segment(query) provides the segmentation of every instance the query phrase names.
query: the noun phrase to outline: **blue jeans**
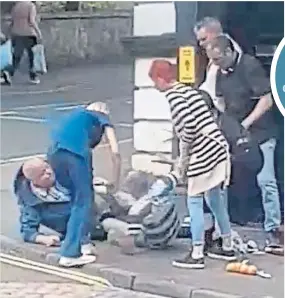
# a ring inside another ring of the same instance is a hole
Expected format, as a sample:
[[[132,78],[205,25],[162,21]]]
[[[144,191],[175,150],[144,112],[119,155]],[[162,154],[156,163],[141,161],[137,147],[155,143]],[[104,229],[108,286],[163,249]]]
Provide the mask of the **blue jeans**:
[[[203,194],[188,197],[187,202],[189,212],[190,220],[190,226],[192,237],[192,245],[204,245],[204,218],[203,201],[203,197],[205,197],[206,202],[212,212],[213,213],[221,231],[221,236],[224,237],[231,235],[231,229],[229,217],[224,199],[223,188],[222,190],[220,185],[212,189],[211,189]]]
[[[274,162],[274,156],[276,144],[276,139],[271,139],[266,142],[260,145],[264,157],[264,161],[263,168],[257,176],[258,185],[261,189],[263,206],[265,214],[264,228],[267,233],[272,230],[280,227],[281,221],[281,212],[280,207],[279,194],[275,175]]]
[[[91,230],[93,203],[92,176],[91,170],[89,165],[84,158],[65,150],[59,150],[48,157],[55,172],[56,177],[63,186],[69,186],[72,192],[71,205],[71,211],[67,226],[66,234],[63,242],[61,246],[60,255],[66,257],[71,257],[75,258],[81,256],[81,244],[85,244],[89,242],[89,237]]]

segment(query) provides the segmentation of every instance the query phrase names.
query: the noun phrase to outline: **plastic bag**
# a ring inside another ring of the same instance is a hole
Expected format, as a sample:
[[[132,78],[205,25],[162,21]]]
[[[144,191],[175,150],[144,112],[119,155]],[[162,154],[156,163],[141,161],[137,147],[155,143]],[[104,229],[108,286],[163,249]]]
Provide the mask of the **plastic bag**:
[[[44,46],[41,44],[36,44],[32,49],[34,56],[34,66],[33,71],[36,73],[43,74],[47,73],[46,58],[45,60]]]
[[[0,50],[0,57],[1,71],[10,65],[12,65],[12,45],[11,40],[9,40],[5,42],[5,43],[1,45]]]

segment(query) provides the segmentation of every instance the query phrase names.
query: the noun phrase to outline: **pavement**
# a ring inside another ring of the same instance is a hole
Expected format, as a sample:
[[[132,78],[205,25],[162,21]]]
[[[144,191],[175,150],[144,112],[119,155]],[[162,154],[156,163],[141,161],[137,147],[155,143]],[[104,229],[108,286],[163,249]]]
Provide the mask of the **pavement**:
[[[97,286],[91,286],[79,283],[73,282],[68,279],[60,278],[54,275],[41,273],[1,263],[0,274],[1,272],[1,279],[0,298],[9,298],[13,297],[18,298],[59,298],[63,297],[70,298],[145,298],[163,298],[165,297],[131,291],[117,288],[104,288]]]
[[[47,136],[48,128],[45,121],[50,117],[63,114],[84,103],[97,100],[104,101],[109,104],[120,144],[124,171],[129,170],[132,150],[132,71],[131,66],[123,65],[108,65],[81,69],[66,69],[56,73],[50,73],[42,78],[42,84],[38,86],[30,86],[26,84],[26,77],[20,76],[16,77],[13,87],[6,87],[1,89],[1,214],[0,222],[1,234],[1,251],[12,254],[54,264],[58,256],[57,249],[47,249],[37,245],[25,244],[20,240],[18,221],[18,212],[15,199],[11,191],[13,176],[23,161],[31,156],[44,153],[47,146]],[[188,239],[175,243],[174,247],[166,251],[149,251],[133,256],[122,255],[118,248],[103,242],[97,243],[99,255],[98,263],[82,267],[81,271],[107,278],[114,286],[134,291],[131,297],[136,297],[134,293],[141,292],[175,298],[260,298],[264,297],[279,298],[284,297],[283,284],[283,276],[284,264],[283,258],[272,256],[251,256],[252,261],[266,271],[272,274],[273,278],[269,280],[248,276],[230,274],[225,272],[225,263],[207,259],[206,270],[192,271],[171,267],[171,261],[187,252],[189,245]],[[109,179],[111,166],[108,162],[105,147],[101,145],[94,154],[94,163],[96,167],[96,174]],[[249,237],[262,238],[262,232],[257,229],[240,229],[239,231]]]

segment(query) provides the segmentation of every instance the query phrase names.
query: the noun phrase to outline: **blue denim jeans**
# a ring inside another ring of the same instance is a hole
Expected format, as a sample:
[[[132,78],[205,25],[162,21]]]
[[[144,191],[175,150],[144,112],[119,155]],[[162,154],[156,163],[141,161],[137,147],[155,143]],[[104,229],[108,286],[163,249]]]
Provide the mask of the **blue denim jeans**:
[[[89,164],[85,159],[66,150],[60,150],[50,155],[49,159],[59,182],[61,182],[63,186],[69,186],[72,192],[71,205],[71,211],[67,226],[66,234],[61,246],[60,255],[66,257],[79,257],[81,254],[81,244],[85,244],[89,242],[89,237],[91,230],[93,203],[92,176],[91,170]]]
[[[280,207],[279,194],[275,175],[274,162],[274,156],[276,144],[276,139],[271,139],[266,142],[260,145],[264,158],[263,168],[257,176],[258,185],[261,189],[263,206],[265,214],[264,228],[267,233],[272,230],[280,227],[281,221],[281,212]]]
[[[192,237],[192,245],[204,245],[204,222],[203,201],[203,197],[205,197],[206,202],[213,214],[220,228],[222,237],[230,236],[231,232],[231,229],[229,217],[224,199],[223,190],[220,185],[212,189],[211,189],[204,194],[200,194],[195,196],[191,196],[187,198],[187,203],[189,212],[190,220],[190,226]]]

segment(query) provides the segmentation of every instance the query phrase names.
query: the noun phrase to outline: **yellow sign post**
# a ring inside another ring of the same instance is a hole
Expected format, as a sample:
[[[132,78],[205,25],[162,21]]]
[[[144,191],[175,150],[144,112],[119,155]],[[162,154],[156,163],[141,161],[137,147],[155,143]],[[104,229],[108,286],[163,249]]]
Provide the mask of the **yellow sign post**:
[[[195,47],[193,46],[185,46],[179,48],[178,59],[178,81],[182,83],[189,84],[194,84],[195,82]]]

